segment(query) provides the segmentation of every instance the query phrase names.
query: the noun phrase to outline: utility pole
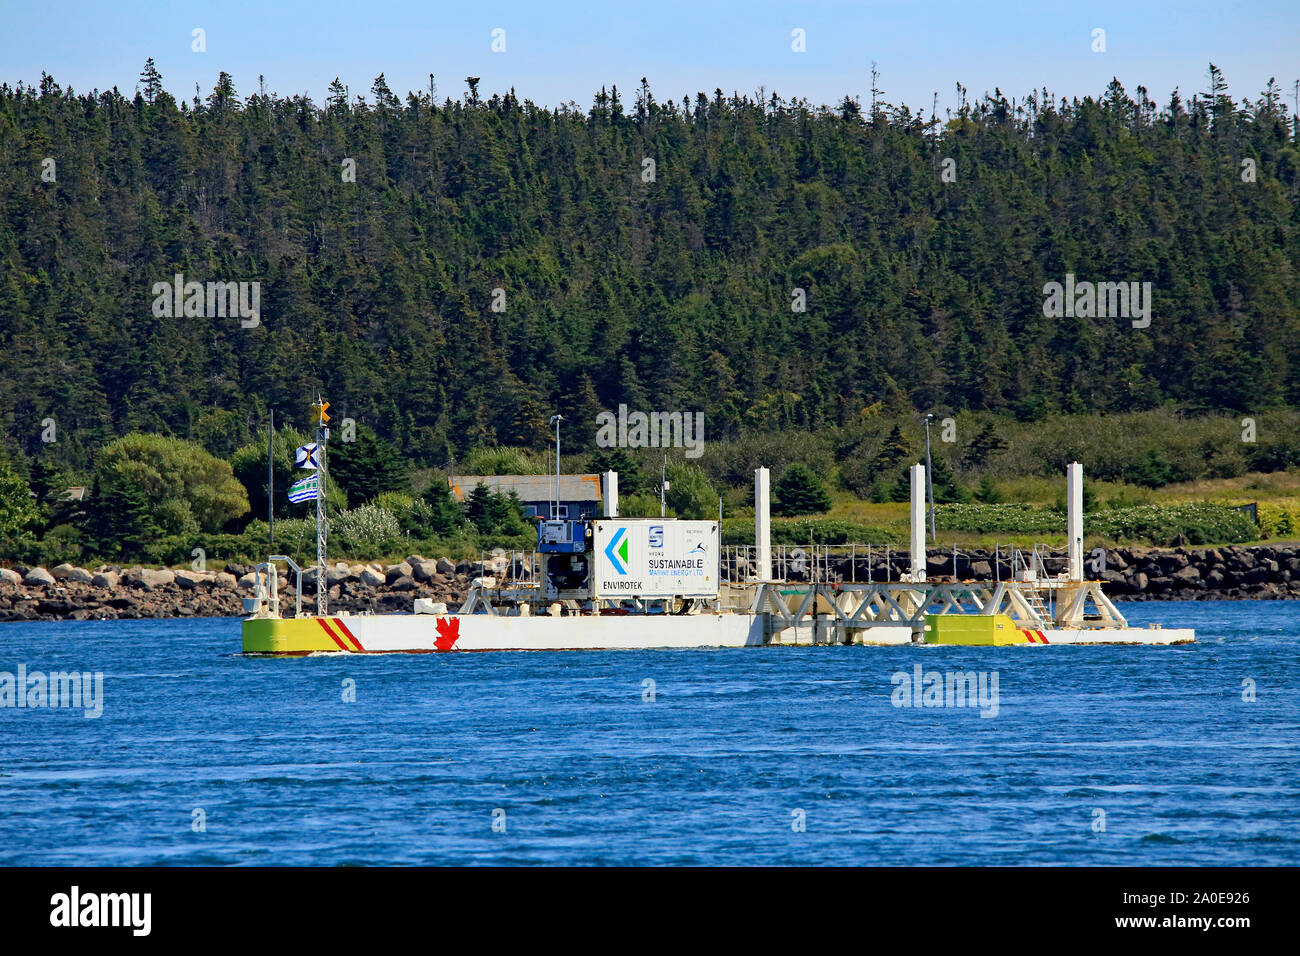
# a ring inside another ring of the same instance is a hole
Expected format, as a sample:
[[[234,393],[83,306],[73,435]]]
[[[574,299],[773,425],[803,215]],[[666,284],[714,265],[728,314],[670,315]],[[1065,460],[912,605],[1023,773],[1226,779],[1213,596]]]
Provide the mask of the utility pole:
[[[268,512],[269,542],[270,550],[274,553],[274,413],[272,408],[270,412],[270,420],[268,436]]]
[[[935,540],[935,469],[930,462],[930,422],[936,419],[934,415],[926,413],[926,423],[926,497],[930,503],[930,541]]]
[[[552,511],[552,520],[558,520],[558,512],[560,477],[560,423],[564,420],[562,415],[556,414],[550,418],[550,424],[555,428],[556,444],[556,449],[555,498]]]

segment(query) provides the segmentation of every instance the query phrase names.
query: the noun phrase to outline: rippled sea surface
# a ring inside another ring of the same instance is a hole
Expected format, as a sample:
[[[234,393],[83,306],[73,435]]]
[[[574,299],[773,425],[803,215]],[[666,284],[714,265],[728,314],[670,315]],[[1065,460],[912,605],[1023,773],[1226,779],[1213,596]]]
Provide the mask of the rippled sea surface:
[[[1300,864],[1300,605],[1286,601],[1122,604],[1131,621],[1196,627],[1198,644],[1178,647],[822,647],[679,651],[494,653],[259,659],[241,657],[238,620],[5,624],[0,669],[101,671],[105,704],[98,720],[70,710],[0,708],[0,864],[268,864]],[[893,674],[925,670],[997,673],[997,715],[973,707],[895,707]]]

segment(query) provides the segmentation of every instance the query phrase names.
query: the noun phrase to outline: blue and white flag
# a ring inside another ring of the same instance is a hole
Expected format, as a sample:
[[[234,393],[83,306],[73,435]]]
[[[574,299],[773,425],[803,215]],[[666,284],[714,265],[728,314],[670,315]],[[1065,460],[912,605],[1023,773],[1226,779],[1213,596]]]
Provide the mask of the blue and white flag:
[[[296,467],[319,470],[320,466],[319,461],[319,454],[320,448],[319,443],[311,443],[297,448],[295,461]]]
[[[288,491],[288,500],[293,503],[316,499],[320,497],[320,482],[319,475],[313,474],[293,484]]]

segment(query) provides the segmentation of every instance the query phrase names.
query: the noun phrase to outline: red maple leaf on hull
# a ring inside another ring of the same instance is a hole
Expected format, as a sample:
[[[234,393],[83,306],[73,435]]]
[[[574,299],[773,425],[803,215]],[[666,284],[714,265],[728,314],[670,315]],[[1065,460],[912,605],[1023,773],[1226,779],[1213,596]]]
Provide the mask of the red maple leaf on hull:
[[[438,618],[436,622],[436,628],[439,636],[435,641],[435,648],[439,651],[451,650],[459,637],[459,619]]]

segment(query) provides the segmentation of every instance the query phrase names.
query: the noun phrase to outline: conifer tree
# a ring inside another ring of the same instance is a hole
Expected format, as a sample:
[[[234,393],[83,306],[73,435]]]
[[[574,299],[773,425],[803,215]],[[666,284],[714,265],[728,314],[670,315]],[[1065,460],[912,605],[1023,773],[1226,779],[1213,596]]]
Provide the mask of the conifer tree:
[[[457,502],[445,480],[437,480],[421,495],[422,499],[430,508],[427,532],[441,536],[451,535],[461,527],[466,519],[465,509]]]
[[[981,429],[971,441],[963,456],[962,463],[965,468],[980,468],[986,465],[990,457],[998,451],[1006,448],[1006,442],[998,436],[992,422],[986,422]]]
[[[332,441],[328,447],[328,471],[330,479],[337,481],[348,494],[349,503],[354,507],[373,500],[381,492],[408,490],[407,469],[394,447],[388,442],[381,438],[368,425],[358,425],[354,442]]]
[[[830,497],[821,481],[806,465],[796,463],[789,466],[777,481],[773,489],[774,494],[773,513],[782,516],[791,516],[823,513],[829,510],[832,503]]]
[[[636,459],[623,448],[600,449],[590,457],[588,466],[593,473],[602,474],[607,471],[614,471],[618,473],[618,489],[620,497],[643,494],[649,490],[647,481]]]
[[[1298,128],[1274,83],[1254,99],[1233,99],[1217,66],[1202,97],[1130,95],[1116,80],[1090,97],[961,95],[949,124],[926,123],[876,90],[874,103],[823,108],[800,101],[718,94],[656,99],[643,82],[626,117],[619,96],[602,89],[587,110],[543,107],[510,93],[481,96],[476,76],[460,98],[436,102],[432,86],[399,102],[381,73],[370,88],[376,108],[352,111],[341,80],[320,97],[256,95],[256,109],[241,109],[234,76],[221,75],[207,103],[175,100],[150,59],[135,102],[112,90],[75,94],[44,73],[34,87],[0,85],[0,116],[20,134],[21,148],[0,151],[0,429],[29,458],[44,444],[34,424],[58,411],[61,458],[75,471],[89,471],[95,449],[131,431],[190,436],[196,409],[247,417],[258,401],[287,404],[329,381],[332,401],[375,427],[405,461],[442,468],[474,447],[519,438],[543,448],[536,422],[559,410],[576,425],[565,447],[585,454],[592,408],[703,411],[713,443],[791,427],[816,434],[857,427],[859,410],[879,401],[902,422],[935,405],[987,415],[960,468],[975,473],[997,459],[999,420],[1039,421],[1063,411],[1103,415],[1151,409],[1259,414],[1300,404],[1300,247],[1296,244]],[[151,286],[183,271],[187,280],[262,280],[262,324],[153,314]],[[1080,281],[1154,281],[1155,322],[1139,331],[1123,316],[1044,316],[1042,289],[1072,273]],[[889,496],[918,457],[913,429],[886,440],[904,446],[845,477],[859,493]],[[1160,197],[1161,214],[1111,222],[1106,196]],[[339,176],[344,156],[364,164],[364,191]],[[1258,445],[1247,451],[1261,465],[1295,459]],[[58,178],[34,180],[32,163],[58,159]],[[937,176],[937,157],[955,161],[959,188]],[[706,466],[741,484],[738,464]],[[1142,480],[1164,481],[1170,470],[1144,466]]]
[[[104,557],[128,560],[139,557],[145,545],[157,537],[159,530],[153,520],[150,505],[142,489],[132,483],[122,482],[105,489],[96,475],[87,506],[87,523],[85,529],[96,553]]]
[[[871,476],[873,482],[872,501],[907,501],[910,497],[910,480],[908,469],[914,461],[912,448],[902,434],[901,426],[895,424],[891,429],[880,452],[872,463]]]
[[[146,102],[153,105],[163,90],[161,73],[156,69],[154,58],[148,57],[139,78],[142,84],[142,93]]]

